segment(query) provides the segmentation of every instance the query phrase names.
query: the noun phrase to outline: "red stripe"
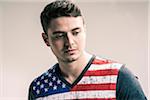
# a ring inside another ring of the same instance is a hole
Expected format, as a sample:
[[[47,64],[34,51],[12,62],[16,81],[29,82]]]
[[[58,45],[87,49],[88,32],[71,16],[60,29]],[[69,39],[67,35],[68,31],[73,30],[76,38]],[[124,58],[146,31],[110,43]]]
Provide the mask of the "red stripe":
[[[107,69],[103,70],[95,70],[91,71],[89,70],[83,75],[86,76],[101,76],[114,75],[118,75],[118,69]]]
[[[94,59],[92,63],[93,64],[104,64],[113,63],[107,60]]]
[[[73,91],[81,91],[94,90],[116,90],[116,84],[114,83],[107,83],[103,84],[80,84],[75,86],[70,90]]]
[[[116,98],[85,98],[83,99],[78,99],[81,100],[116,100]],[[76,99],[71,99],[74,100],[78,100]]]

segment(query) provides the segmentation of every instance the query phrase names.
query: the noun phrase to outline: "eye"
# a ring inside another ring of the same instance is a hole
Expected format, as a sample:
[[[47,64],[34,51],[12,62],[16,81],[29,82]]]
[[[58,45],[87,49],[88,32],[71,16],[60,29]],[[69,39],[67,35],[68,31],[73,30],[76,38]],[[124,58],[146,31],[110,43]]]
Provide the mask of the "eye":
[[[71,33],[76,36],[77,35],[81,32],[80,30],[76,30]]]
[[[54,35],[53,38],[54,39],[59,39],[64,38],[64,34],[62,33],[58,33]]]

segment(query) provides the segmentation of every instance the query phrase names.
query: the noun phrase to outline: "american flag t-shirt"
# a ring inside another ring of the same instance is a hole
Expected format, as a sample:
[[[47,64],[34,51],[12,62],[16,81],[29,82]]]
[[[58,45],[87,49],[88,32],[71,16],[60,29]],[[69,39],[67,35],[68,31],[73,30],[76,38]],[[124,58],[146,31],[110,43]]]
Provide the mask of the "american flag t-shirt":
[[[76,99],[81,100],[116,100],[116,84],[117,80],[118,72],[122,65],[116,62],[106,60],[108,59],[97,58],[99,57],[94,58],[93,56],[81,74],[73,84],[68,83],[61,75],[60,72],[59,65],[57,64],[51,69],[33,81],[32,86],[31,84],[33,100],[72,100]]]

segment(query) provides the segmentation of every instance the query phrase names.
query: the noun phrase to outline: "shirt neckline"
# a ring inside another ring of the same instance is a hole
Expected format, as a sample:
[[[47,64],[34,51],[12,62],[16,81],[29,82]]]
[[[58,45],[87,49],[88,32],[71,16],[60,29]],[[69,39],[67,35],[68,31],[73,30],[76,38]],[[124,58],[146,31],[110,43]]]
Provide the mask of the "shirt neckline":
[[[61,74],[60,67],[59,69],[59,65],[57,62],[56,69],[56,73],[62,82],[63,82],[68,86],[71,88],[73,87],[81,80],[85,73],[88,69],[92,63],[95,58],[95,55],[92,55],[91,59],[89,61],[86,66],[78,77],[72,84],[67,81]]]

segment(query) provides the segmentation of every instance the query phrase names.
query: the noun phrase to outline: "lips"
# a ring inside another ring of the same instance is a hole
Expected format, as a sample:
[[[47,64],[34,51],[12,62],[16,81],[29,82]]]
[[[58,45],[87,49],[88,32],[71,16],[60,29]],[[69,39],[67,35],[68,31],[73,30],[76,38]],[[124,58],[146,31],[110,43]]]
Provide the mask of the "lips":
[[[76,50],[77,49],[67,49],[69,50],[65,50],[64,52],[69,54],[73,54]]]

